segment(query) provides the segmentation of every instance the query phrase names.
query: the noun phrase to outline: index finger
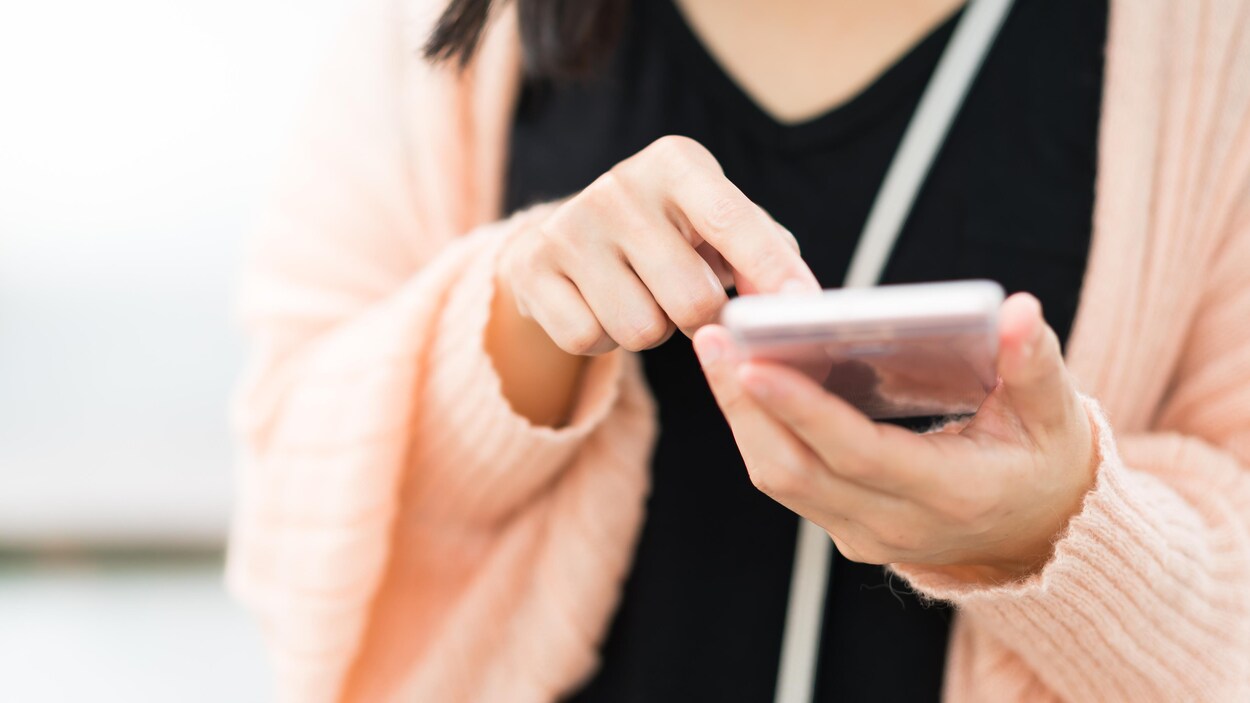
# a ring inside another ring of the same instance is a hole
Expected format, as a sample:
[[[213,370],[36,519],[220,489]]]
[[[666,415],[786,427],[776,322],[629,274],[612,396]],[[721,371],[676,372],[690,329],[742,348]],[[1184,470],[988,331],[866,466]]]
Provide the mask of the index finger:
[[[662,138],[619,166],[618,171],[649,199],[662,205],[676,226],[694,240],[689,243],[696,248],[706,242],[735,270],[735,282],[757,292],[779,292],[785,289],[820,291],[820,285],[797,251],[793,237],[727,179],[715,157],[696,141],[685,137],[671,135]]]
[[[731,182],[720,173],[704,172],[693,177],[689,176],[674,180],[668,191],[669,200],[698,236],[716,250],[734,270],[736,277],[744,278],[751,289],[762,293],[820,291],[821,287],[816,278],[793,245],[789,236],[765,211],[749,199]]]

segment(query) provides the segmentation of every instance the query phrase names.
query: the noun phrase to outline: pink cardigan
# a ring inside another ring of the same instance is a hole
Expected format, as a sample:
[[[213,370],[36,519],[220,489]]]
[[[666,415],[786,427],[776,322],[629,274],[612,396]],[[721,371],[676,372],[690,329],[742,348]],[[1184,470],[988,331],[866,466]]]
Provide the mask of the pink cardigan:
[[[496,249],[527,213],[499,223],[501,176],[519,63],[514,20],[505,14],[472,70],[462,77],[426,66],[415,53],[441,1],[364,0],[360,20],[345,39],[249,259],[241,305],[255,344],[254,364],[237,400],[236,425],[245,448],[241,496],[229,559],[228,582],[264,623],[285,700],[550,701],[590,675],[643,519],[655,415],[635,357],[618,352],[593,360],[568,428],[533,427],[509,408],[483,345]],[[952,701],[1250,701],[1250,145],[1250,0],[1112,0],[1093,248],[1068,355],[1070,368],[1108,416],[1096,485],[1040,573],[1024,582],[980,588],[903,571],[920,591],[958,605],[944,693]]]

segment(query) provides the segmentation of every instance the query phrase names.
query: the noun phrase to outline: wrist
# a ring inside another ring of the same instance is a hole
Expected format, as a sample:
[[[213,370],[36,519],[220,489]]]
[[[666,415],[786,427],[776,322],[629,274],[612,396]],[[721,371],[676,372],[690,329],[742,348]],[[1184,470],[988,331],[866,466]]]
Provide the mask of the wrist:
[[[493,280],[494,293],[485,336],[486,349],[500,378],[502,392],[517,413],[536,425],[558,427],[567,423],[587,358],[569,354],[558,347],[538,322],[521,313],[510,280],[497,268]]]
[[[1018,540],[1002,543],[992,552],[959,564],[923,566],[919,567],[970,584],[990,585],[1025,580],[1040,572],[1051,560],[1055,547],[1073,519],[1082,511],[1087,494],[1094,489],[1098,468],[1102,461],[1097,423],[1083,403],[1078,400],[1083,408],[1079,416],[1087,424],[1088,432],[1076,432],[1080,446],[1088,448],[1072,461],[1067,489],[1058,494],[1051,503],[1052,507],[1039,517],[1034,528],[1026,531]]]

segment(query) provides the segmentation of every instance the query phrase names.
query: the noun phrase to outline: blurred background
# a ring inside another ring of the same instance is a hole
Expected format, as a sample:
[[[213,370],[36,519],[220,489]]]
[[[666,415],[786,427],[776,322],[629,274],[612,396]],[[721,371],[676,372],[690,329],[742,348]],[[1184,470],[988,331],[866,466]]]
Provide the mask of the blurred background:
[[[226,412],[230,389],[242,363],[243,345],[232,317],[233,283],[245,238],[261,204],[291,128],[344,13],[346,0],[13,0],[0,3],[0,701],[268,701],[267,665],[255,625],[222,590],[221,560],[232,497],[232,451]]]

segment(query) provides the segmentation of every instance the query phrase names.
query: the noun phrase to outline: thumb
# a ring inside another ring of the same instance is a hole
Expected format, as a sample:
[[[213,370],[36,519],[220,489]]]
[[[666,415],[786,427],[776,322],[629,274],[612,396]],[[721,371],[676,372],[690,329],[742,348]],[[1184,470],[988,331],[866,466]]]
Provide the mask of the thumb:
[[[1001,306],[999,324],[1000,346],[998,372],[1013,408],[1026,424],[1057,425],[1065,421],[1072,405],[1073,392],[1062,356],[1057,336],[1043,318],[1040,302],[1030,294],[1019,293],[1009,297]]]

